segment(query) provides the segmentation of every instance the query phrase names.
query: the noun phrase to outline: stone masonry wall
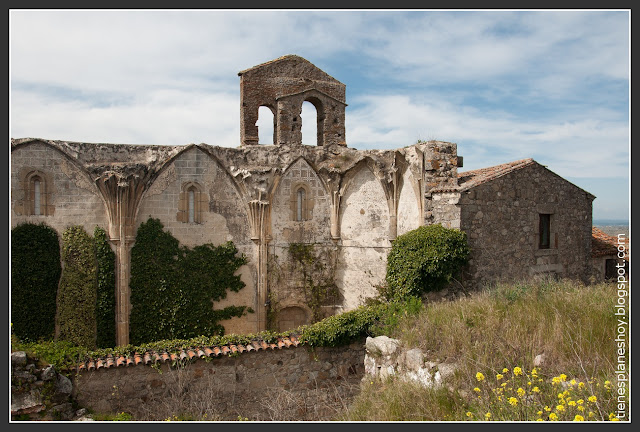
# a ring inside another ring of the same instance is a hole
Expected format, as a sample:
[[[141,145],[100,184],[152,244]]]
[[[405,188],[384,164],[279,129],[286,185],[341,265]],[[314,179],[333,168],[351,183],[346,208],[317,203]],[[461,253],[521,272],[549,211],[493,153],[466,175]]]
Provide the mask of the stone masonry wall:
[[[468,240],[472,252],[469,267],[469,275],[472,281],[477,284],[504,279],[514,279],[545,275],[578,279],[588,282],[591,242],[592,209],[591,200],[585,192],[558,176],[541,165],[535,163],[463,192],[459,202],[461,217],[460,228],[468,234]],[[551,246],[547,249],[539,249],[539,217],[540,213],[551,214]]]
[[[167,404],[174,403],[176,407],[186,400],[213,405],[219,418],[225,420],[237,420],[239,416],[253,420],[266,420],[265,403],[281,389],[294,392],[348,383],[357,384],[364,374],[364,345],[362,340],[349,345],[335,348],[301,346],[270,350],[248,352],[233,356],[223,356],[206,360],[201,359],[175,366],[166,363],[156,367],[139,365],[82,372],[74,378],[74,395],[79,404],[99,413],[113,413],[127,412],[133,416],[133,420],[150,419],[162,413]]]
[[[61,152],[47,145],[36,142],[28,146],[18,148],[11,153],[11,227],[27,222],[36,224],[43,222],[55,229],[60,236],[67,227],[72,224],[83,226],[91,236],[96,225],[108,229],[108,221],[104,204],[97,189],[88,176],[84,173],[68,158]],[[42,206],[43,215],[31,215],[28,208],[27,192],[28,186],[26,179],[29,173],[38,171],[43,177],[42,189],[46,188],[46,199],[43,195]]]

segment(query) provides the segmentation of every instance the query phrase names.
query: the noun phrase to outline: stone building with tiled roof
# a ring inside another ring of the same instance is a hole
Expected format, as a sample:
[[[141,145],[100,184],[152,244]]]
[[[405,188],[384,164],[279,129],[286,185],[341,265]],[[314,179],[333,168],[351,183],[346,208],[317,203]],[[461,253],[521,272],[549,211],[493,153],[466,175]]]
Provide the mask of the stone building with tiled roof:
[[[98,225],[106,230],[116,257],[116,324],[118,345],[129,344],[131,301],[131,253],[139,226],[153,216],[183,245],[220,244],[231,240],[248,261],[238,272],[247,287],[212,305],[216,310],[231,305],[248,305],[255,312],[221,322],[228,333],[253,333],[269,328],[283,331],[319,318],[353,309],[378,293],[376,287],[385,281],[387,254],[395,237],[423,225],[439,223],[466,231],[472,251],[471,262],[461,283],[478,285],[499,279],[545,275],[585,279],[590,270],[592,196],[531,159],[461,173],[462,159],[454,142],[430,141],[388,150],[359,150],[348,147],[345,132],[345,85],[299,56],[284,56],[240,72],[241,101],[239,147],[223,147],[203,143],[173,146],[98,144],[31,138],[11,139],[11,227],[27,222],[47,224],[61,234],[68,225],[81,225],[90,233]],[[332,291],[320,304],[310,304],[304,272],[291,254],[291,245],[307,244],[322,265],[313,269],[313,278]],[[263,107],[273,114],[274,133],[270,143],[258,143],[258,110]],[[302,103],[311,102],[316,109],[317,136],[302,137]]]
[[[595,197],[554,173],[544,166],[529,158],[486,168],[457,173],[458,185],[453,188],[435,188],[431,193],[436,219],[445,225],[461,229],[467,233],[472,253],[465,277],[468,284],[475,285],[498,280],[520,279],[536,276],[566,277],[587,281],[590,275],[589,260],[591,251],[592,202]]]
[[[629,238],[623,234],[614,237],[593,226],[592,231],[591,262],[593,269],[595,280],[608,280],[615,279],[619,274],[627,276],[629,259]]]

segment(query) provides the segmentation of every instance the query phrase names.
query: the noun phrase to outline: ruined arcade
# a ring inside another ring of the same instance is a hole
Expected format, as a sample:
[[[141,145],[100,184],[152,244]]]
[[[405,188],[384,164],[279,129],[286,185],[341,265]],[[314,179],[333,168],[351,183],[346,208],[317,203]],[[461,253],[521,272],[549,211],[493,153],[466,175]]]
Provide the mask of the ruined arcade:
[[[436,141],[399,144],[396,150],[359,150],[349,147],[345,129],[345,85],[299,56],[288,55],[240,72],[240,139],[238,147],[221,147],[203,143],[174,146],[99,144],[32,138],[11,139],[11,227],[25,222],[46,223],[60,233],[69,225],[82,225],[90,233],[96,225],[105,229],[116,256],[116,325],[118,346],[129,343],[130,279],[130,255],[138,227],[150,217],[156,218],[185,246],[232,241],[249,262],[240,271],[246,287],[214,305],[217,309],[232,304],[249,304],[255,313],[223,322],[227,333],[253,333],[270,328],[284,330],[354,308],[376,294],[376,286],[384,281],[386,256],[394,238],[421,225],[437,223],[466,231],[473,254],[463,282],[472,286],[501,278],[548,274],[586,280],[590,270],[592,201],[595,197],[530,159],[464,173],[455,143]],[[311,102],[317,111],[317,145],[302,144],[302,102]],[[272,143],[258,143],[258,108],[267,107],[273,114],[274,131]],[[328,294],[319,305],[309,301],[308,273],[313,273],[312,283],[321,284]],[[295,251],[313,254],[315,267],[306,269]]]

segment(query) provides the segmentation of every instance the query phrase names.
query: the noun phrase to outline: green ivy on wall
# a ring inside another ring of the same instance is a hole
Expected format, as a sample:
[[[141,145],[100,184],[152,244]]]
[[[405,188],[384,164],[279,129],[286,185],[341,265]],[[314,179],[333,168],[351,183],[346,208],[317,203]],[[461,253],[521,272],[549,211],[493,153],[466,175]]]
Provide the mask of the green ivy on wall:
[[[19,338],[25,341],[51,340],[54,335],[56,307],[56,297],[61,271],[59,237],[54,229],[44,224],[23,223],[11,229],[11,320],[13,333]]]
[[[96,321],[97,335],[96,344],[98,348],[103,348],[114,347],[116,343],[115,318],[115,254],[110,247],[105,230],[97,226],[94,230],[94,245],[97,264],[97,287],[96,312]]]
[[[230,306],[220,310],[213,310],[213,302],[226,298],[228,290],[237,292],[245,286],[236,271],[247,262],[246,257],[239,255],[235,246],[231,241],[216,247],[206,244],[190,248],[181,246],[178,240],[165,230],[158,219],[150,218],[138,228],[135,244],[131,252],[131,276],[130,280],[131,296],[130,339],[132,344],[146,343],[163,339],[190,338],[202,335],[224,335],[224,327],[218,322],[253,311],[245,306]]]
[[[339,289],[335,283],[335,264],[331,264],[332,261],[327,253],[318,252],[313,244],[295,243],[291,243],[288,248],[289,256],[293,264],[293,271],[300,274],[306,304],[312,311],[312,322],[316,322],[325,318],[322,307],[327,305],[341,302]]]
[[[70,226],[62,234],[62,258],[64,265],[61,276],[57,302],[58,303],[57,320],[59,329],[57,339],[61,341],[67,341],[79,346],[84,346],[90,348],[96,348],[96,287],[97,269],[93,238],[86,232],[82,226]]]

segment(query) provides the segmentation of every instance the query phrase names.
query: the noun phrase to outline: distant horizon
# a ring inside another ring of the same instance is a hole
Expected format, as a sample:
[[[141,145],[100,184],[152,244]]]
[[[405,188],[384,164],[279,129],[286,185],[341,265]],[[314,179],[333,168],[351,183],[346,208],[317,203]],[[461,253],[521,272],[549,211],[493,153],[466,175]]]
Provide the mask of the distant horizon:
[[[629,225],[629,219],[593,219],[592,222],[593,225]]]

